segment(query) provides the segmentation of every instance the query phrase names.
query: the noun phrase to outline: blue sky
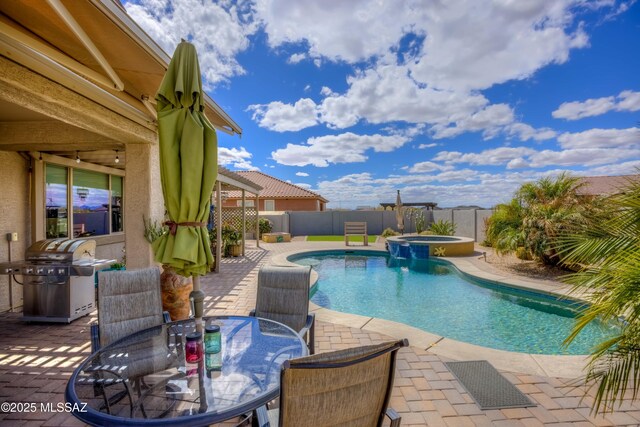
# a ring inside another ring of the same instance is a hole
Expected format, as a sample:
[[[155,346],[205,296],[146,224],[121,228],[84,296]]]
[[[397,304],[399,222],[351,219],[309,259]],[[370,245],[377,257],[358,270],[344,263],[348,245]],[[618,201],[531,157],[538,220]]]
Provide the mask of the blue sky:
[[[243,129],[242,139],[219,133],[220,163],[232,170],[258,170],[317,192],[329,200],[329,208],[352,208],[394,201],[397,188],[406,202],[436,202],[439,206],[476,205],[487,207],[509,200],[519,184],[567,170],[576,175],[617,175],[637,173],[640,162],[640,5],[633,0],[520,0],[516,1],[452,0],[444,2],[432,0],[381,1],[375,0],[267,0],[261,1],[143,0],[124,3],[129,13],[170,55],[182,37],[196,44],[207,91]]]

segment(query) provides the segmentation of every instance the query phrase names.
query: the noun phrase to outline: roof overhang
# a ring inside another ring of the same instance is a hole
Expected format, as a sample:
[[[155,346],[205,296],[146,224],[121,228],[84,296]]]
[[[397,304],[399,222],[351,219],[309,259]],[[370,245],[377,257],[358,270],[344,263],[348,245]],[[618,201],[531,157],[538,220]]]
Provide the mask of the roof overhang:
[[[13,0],[0,3],[0,54],[77,92],[124,116],[146,126],[155,126],[155,111],[152,101],[168,66],[170,58],[131,18],[117,0]],[[216,128],[229,134],[242,134],[242,129],[206,94],[207,117]],[[70,79],[69,73],[77,78]]]
[[[218,175],[217,180],[225,186],[233,187],[234,189],[238,189],[247,191],[254,194],[258,195],[262,189],[262,187],[249,180],[238,174],[229,170],[222,166],[218,166]]]

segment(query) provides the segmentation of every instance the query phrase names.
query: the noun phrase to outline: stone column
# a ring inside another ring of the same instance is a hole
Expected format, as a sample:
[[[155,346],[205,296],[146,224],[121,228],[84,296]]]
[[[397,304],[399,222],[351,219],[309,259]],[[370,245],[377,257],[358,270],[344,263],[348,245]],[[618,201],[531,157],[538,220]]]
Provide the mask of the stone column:
[[[164,221],[164,214],[165,210],[160,177],[159,156],[159,144],[139,144],[131,143],[126,145],[126,172],[124,198],[124,219],[126,262],[128,269],[138,269],[155,265],[151,248],[144,236],[144,228],[143,217],[160,222]]]

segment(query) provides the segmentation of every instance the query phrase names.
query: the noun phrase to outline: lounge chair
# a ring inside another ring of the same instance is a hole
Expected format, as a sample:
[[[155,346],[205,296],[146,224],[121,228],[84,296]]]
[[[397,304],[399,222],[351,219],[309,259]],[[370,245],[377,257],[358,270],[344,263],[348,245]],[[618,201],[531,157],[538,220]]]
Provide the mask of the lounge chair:
[[[257,424],[261,427],[271,427],[339,426],[362,427],[381,426],[386,415],[391,420],[390,427],[400,426],[401,419],[396,412],[388,407],[393,383],[397,350],[408,345],[407,339],[375,345],[353,348],[284,361],[281,372],[280,404],[278,409],[268,410],[264,406],[256,409]]]
[[[307,266],[264,266],[259,271],[256,303],[256,307],[249,315],[273,320],[286,325],[299,333],[307,342],[310,354],[314,354],[315,318],[315,313],[309,313],[309,291],[311,267]]]

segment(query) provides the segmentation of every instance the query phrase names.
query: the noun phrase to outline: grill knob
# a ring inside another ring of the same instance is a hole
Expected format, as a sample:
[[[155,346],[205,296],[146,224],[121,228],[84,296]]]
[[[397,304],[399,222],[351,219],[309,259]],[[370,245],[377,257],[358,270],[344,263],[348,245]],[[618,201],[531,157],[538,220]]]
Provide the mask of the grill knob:
[[[37,267],[36,270],[36,274],[43,274],[44,272],[44,268],[40,267]]]
[[[55,274],[55,268],[48,268],[47,270],[47,274],[51,275]]]
[[[27,274],[33,274],[33,268],[29,267],[26,267],[24,271],[26,275]]]
[[[64,268],[58,268],[58,275],[66,275],[66,269]]]

